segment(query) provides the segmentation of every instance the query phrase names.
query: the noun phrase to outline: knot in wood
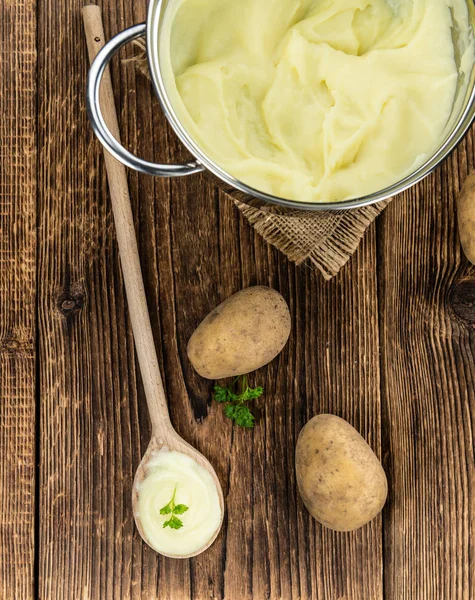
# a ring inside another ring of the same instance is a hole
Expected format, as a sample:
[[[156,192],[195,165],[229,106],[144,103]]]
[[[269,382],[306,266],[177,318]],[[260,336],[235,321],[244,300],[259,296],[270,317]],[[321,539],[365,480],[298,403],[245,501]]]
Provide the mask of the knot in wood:
[[[0,355],[4,354],[9,356],[13,356],[29,358],[33,356],[34,348],[34,340],[23,335],[9,332],[2,339],[0,336]]]
[[[461,320],[470,325],[475,325],[475,279],[465,279],[456,283],[453,288],[450,295],[450,302],[454,312]]]
[[[82,309],[84,302],[84,295],[81,293],[74,294],[65,292],[59,296],[57,304],[60,312],[65,316],[69,316],[78,311]]]

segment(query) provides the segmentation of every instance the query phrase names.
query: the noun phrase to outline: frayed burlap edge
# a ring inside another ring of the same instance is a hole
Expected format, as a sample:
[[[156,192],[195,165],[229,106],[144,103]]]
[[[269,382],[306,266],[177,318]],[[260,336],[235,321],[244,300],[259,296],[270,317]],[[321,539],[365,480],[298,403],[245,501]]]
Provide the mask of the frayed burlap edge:
[[[328,280],[335,276],[348,261],[357,248],[367,229],[375,219],[385,208],[389,202],[383,202],[378,204],[349,211],[313,213],[306,216],[289,217],[265,213],[235,200],[234,202],[254,228],[266,241],[279,249],[292,261],[299,265],[307,261],[312,265],[320,270],[324,278]]]
[[[384,209],[389,201],[366,207],[350,210],[317,212],[317,213],[295,211],[293,215],[287,216],[262,211],[232,198],[234,203],[253,227],[268,243],[273,245],[289,259],[299,265],[306,262],[319,270],[325,279],[329,280],[336,275],[352,256],[369,226]],[[132,59],[128,59],[142,75],[150,80],[145,41],[140,39],[133,42],[138,52]]]

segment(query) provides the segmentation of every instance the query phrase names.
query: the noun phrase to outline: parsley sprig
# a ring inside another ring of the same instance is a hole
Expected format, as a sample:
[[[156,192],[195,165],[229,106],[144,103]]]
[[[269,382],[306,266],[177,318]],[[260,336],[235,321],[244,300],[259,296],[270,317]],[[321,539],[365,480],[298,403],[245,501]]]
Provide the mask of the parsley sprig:
[[[222,387],[217,384],[214,388],[214,392],[213,397],[216,402],[224,404],[224,411],[225,415],[238,425],[247,428],[253,428],[255,420],[254,416],[245,404],[249,401],[260,397],[264,391],[263,387],[250,388],[247,383],[247,376],[243,375],[235,378],[230,386],[226,387]]]
[[[189,508],[184,504],[175,504],[175,499],[177,488],[176,484],[174,490],[171,500],[165,506],[160,509],[160,515],[171,515],[169,519],[164,522],[163,528],[169,527],[173,529],[177,530],[183,527],[183,521],[175,515],[180,515],[186,512]]]

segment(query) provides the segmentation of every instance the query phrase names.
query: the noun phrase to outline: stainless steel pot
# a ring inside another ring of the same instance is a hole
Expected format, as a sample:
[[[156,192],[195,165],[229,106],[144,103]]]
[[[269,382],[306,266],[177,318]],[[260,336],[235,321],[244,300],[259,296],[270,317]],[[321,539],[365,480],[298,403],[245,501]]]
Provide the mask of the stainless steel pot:
[[[470,126],[475,116],[475,64],[468,81],[460,66],[463,48],[457,48],[458,36],[454,35],[455,52],[459,70],[459,82],[457,95],[443,142],[434,154],[420,167],[409,176],[388,188],[366,196],[341,202],[323,203],[313,203],[294,201],[267,194],[252,188],[226,172],[207,156],[193,140],[181,124],[172,107],[161,74],[158,49],[163,17],[168,0],[150,0],[147,21],[123,31],[110,40],[98,54],[89,72],[87,88],[87,109],[89,118],[96,135],[109,152],[125,165],[140,172],[161,177],[180,177],[204,171],[214,176],[214,181],[227,193],[247,204],[275,212],[301,216],[303,211],[337,210],[361,207],[385,200],[409,188],[421,180],[439,165],[455,148]],[[106,66],[122,46],[140,37],[146,37],[147,55],[153,85],[167,119],[186,148],[195,156],[196,160],[184,164],[172,165],[153,163],[140,159],[125,149],[110,133],[102,115],[99,100],[100,83]],[[473,24],[474,7],[473,0],[467,0]]]

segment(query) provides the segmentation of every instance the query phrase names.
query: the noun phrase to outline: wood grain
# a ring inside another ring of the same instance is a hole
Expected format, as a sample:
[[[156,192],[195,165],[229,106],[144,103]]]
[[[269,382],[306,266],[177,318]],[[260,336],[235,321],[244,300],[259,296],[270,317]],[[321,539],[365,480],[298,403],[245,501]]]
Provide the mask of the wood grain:
[[[475,410],[475,345],[473,287],[475,271],[463,256],[458,238],[455,214],[455,198],[467,172],[468,163],[473,167],[473,138],[471,135],[435,174],[395,201],[380,222],[379,265],[380,316],[382,359],[383,434],[386,469],[389,477],[390,499],[384,515],[385,562],[385,590],[387,598],[469,600],[475,596],[475,474],[473,441]]]
[[[36,267],[36,93],[35,85],[36,69],[36,19],[34,2],[20,1],[3,5],[0,23],[0,599],[32,598],[34,593],[35,500],[35,317]]]
[[[86,116],[81,100],[84,92],[85,46],[78,53],[78,41],[83,33],[79,11],[66,4],[43,2],[39,5],[38,133],[39,137],[39,238],[38,291],[40,398],[40,474],[39,507],[40,534],[38,588],[39,598],[88,598],[97,563],[93,550],[94,540],[101,547],[103,522],[107,519],[105,506],[94,523],[92,517],[94,508],[92,480],[95,458],[105,449],[100,436],[94,428],[93,416],[100,408],[97,385],[92,370],[98,366],[94,360],[94,333],[87,316],[91,303],[95,303],[96,295],[91,296],[85,282],[91,260],[101,252],[97,229],[104,224],[100,200],[93,207],[90,179],[95,171],[97,158],[88,146]],[[107,320],[99,326],[107,329]],[[118,508],[109,508],[111,515]]]

